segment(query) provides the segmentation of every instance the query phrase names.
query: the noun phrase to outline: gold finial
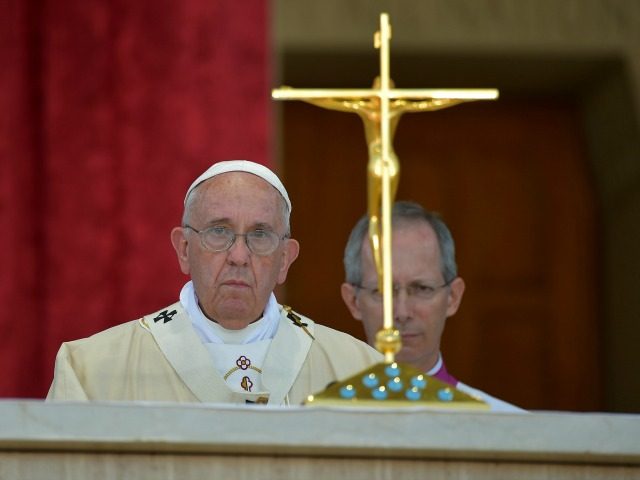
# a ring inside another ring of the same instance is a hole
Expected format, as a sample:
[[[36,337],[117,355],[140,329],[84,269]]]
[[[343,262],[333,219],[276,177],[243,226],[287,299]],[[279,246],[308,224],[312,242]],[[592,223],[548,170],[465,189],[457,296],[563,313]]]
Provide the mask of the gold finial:
[[[401,350],[401,338],[398,330],[394,328],[384,328],[377,332],[375,344],[376,349],[385,355],[385,361],[389,363],[393,362],[396,354]]]

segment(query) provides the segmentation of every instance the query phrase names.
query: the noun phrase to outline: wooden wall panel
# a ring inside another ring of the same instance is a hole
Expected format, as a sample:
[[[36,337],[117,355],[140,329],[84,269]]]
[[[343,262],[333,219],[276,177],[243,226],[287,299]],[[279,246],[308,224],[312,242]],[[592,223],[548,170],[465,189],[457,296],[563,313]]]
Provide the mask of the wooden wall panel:
[[[414,200],[442,214],[452,231],[457,244],[459,272],[468,285],[460,312],[448,322],[443,341],[443,352],[450,371],[466,383],[529,409],[597,410],[601,407],[600,352],[597,287],[597,224],[595,198],[574,107],[567,102],[501,102],[468,104],[437,112],[404,115],[396,133],[395,147],[401,163],[401,177],[397,199]],[[302,103],[291,102],[284,105],[283,175],[294,205],[292,219],[293,235],[301,241],[302,251],[279,297],[317,321],[364,338],[362,328],[349,315],[340,298],[339,287],[343,279],[342,253],[350,229],[366,208],[366,177],[367,151],[361,122],[356,115],[325,110]]]

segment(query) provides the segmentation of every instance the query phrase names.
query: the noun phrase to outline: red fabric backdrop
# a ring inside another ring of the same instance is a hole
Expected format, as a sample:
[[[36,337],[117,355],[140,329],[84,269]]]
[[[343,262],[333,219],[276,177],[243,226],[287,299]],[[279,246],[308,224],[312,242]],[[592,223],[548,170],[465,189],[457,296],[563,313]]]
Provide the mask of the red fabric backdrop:
[[[170,229],[179,223],[183,196],[190,182],[214,160],[245,158],[269,164],[269,96],[267,0],[180,0],[8,0],[0,11],[0,365],[0,397],[43,397],[52,378],[54,357],[61,342],[87,336],[105,328],[141,316],[176,300],[185,278],[180,272],[169,239]]]

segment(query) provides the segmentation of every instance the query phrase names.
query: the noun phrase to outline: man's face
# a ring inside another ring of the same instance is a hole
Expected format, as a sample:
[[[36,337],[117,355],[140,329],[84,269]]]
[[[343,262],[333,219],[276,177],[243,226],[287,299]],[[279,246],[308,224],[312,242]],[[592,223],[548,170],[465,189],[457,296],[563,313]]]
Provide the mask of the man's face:
[[[440,348],[440,342],[446,319],[457,311],[464,289],[464,281],[460,278],[456,278],[449,287],[437,288],[429,298],[422,298],[418,295],[408,296],[406,287],[414,290],[421,287],[439,287],[445,283],[441,270],[439,245],[434,230],[425,222],[402,222],[394,228],[392,236],[392,257],[393,283],[398,292],[394,298],[394,326],[400,331],[402,339],[402,350],[395,356],[398,361],[409,363],[426,372],[434,366],[437,361]],[[383,327],[383,315],[382,302],[368,290],[377,288],[377,275],[368,237],[365,237],[362,252],[363,290],[346,283],[342,285],[343,298],[354,318],[362,321],[368,342],[374,345],[376,333]]]
[[[237,237],[230,249],[222,252],[211,252],[204,248],[198,235],[191,230],[177,227],[172,232],[172,242],[176,250],[182,271],[190,275],[201,307],[206,315],[228,329],[241,329],[260,317],[275,286],[285,281],[288,269],[297,256],[299,247],[295,240],[283,239],[272,254],[261,256],[252,253],[248,248],[244,237]],[[282,200],[277,190],[258,176],[242,172],[230,172],[216,176],[197,187],[197,197],[192,205],[189,216],[189,224],[199,231],[214,226],[229,227],[233,232],[243,234],[258,228],[272,230],[281,237],[286,233],[282,213]]]

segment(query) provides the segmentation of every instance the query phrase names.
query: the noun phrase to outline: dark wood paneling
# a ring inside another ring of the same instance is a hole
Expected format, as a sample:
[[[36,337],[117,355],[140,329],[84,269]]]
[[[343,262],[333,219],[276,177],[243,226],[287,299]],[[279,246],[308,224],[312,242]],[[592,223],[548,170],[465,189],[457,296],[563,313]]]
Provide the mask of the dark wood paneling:
[[[460,312],[448,321],[442,347],[450,371],[466,383],[529,409],[597,410],[602,407],[598,318],[596,208],[579,126],[571,103],[501,102],[468,104],[437,112],[404,115],[398,127],[395,144],[402,168],[397,199],[414,200],[442,214],[456,238],[459,269],[468,286]],[[366,178],[367,153],[362,124],[356,115],[325,110],[302,103],[284,103],[283,175],[294,206],[292,217],[293,233],[303,248],[279,297],[317,321],[364,338],[360,324],[352,319],[340,299],[339,287],[343,279],[342,252],[351,227],[366,209]]]

